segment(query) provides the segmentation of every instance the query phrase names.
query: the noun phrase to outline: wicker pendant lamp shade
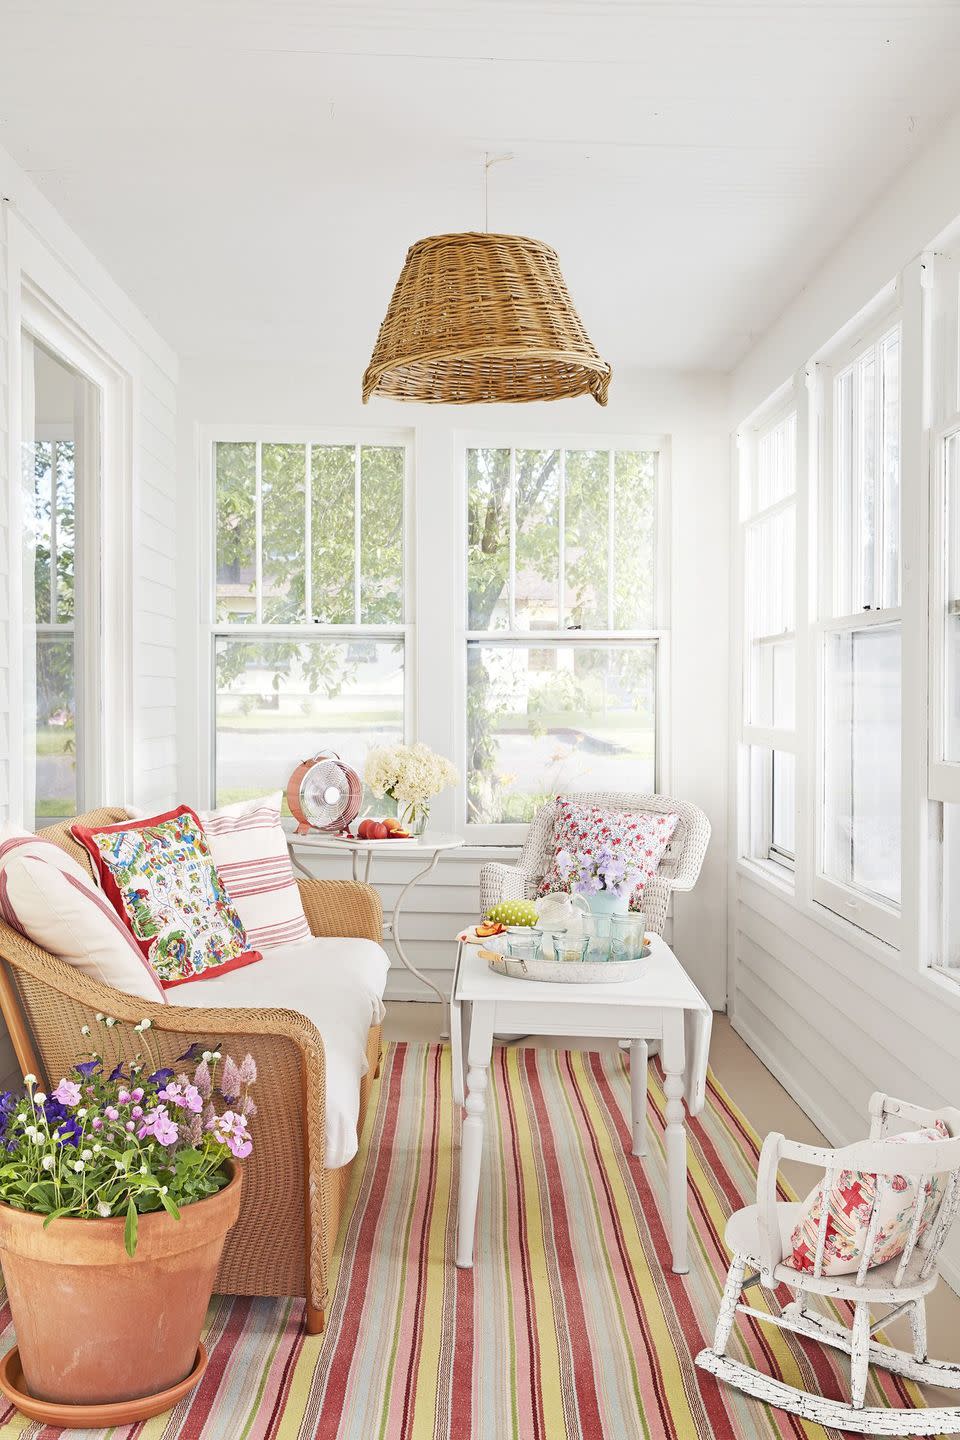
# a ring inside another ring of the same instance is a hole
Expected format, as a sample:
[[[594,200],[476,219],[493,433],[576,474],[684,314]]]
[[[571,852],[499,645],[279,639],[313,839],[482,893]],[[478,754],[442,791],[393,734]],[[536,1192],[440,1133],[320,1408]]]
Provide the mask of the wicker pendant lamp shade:
[[[394,399],[451,404],[525,402],[592,394],[600,405],[606,405],[611,370],[594,349],[569,296],[554,250],[541,242],[521,236],[470,232],[429,237],[410,246],[363,380],[363,401],[375,393]]]

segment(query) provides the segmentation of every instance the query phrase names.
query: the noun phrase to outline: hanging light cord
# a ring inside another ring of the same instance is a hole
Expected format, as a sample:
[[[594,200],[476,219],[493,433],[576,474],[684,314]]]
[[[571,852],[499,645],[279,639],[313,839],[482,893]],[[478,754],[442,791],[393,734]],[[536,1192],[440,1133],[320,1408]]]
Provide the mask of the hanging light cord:
[[[489,202],[488,198],[489,182],[489,171],[494,165],[512,160],[514,156],[513,152],[506,152],[492,155],[488,152],[483,152],[482,186],[482,205],[483,227],[484,233],[489,233]]]

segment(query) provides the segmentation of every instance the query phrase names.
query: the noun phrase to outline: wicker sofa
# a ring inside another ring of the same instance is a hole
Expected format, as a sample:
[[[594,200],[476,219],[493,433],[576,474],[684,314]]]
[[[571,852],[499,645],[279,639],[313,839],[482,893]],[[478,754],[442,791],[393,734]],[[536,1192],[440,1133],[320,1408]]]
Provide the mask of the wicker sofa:
[[[149,1017],[153,1049],[161,1063],[174,1063],[193,1041],[220,1042],[234,1054],[251,1052],[258,1066],[257,1105],[268,1122],[258,1126],[256,1148],[244,1168],[243,1197],[239,1221],[228,1237],[217,1279],[217,1290],[230,1294],[304,1296],[308,1333],[324,1329],[331,1255],[340,1225],[352,1163],[334,1171],[325,1169],[325,1058],[322,1038],[311,1020],[291,1009],[187,1008],[144,1001],[100,983],[33,944],[0,921],[0,1005],[22,1072],[34,1072],[49,1087],[79,1059],[84,1048],[79,1028],[100,1011],[132,1025]],[[376,891],[360,882],[316,880],[298,881],[307,920],[314,935],[382,939],[382,911]],[[360,1123],[379,1062],[380,1026],[372,1026],[367,1042],[368,1073],[361,1083]],[[89,867],[88,855],[74,840],[66,824],[41,832]],[[101,808],[77,819],[93,827],[123,821],[127,811]]]

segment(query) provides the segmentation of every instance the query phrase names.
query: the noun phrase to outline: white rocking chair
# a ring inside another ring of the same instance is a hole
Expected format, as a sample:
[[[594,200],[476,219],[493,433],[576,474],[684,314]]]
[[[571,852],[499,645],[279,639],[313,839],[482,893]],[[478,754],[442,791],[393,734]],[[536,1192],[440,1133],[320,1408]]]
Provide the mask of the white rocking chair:
[[[779,1134],[769,1134],[761,1150],[756,1203],[731,1215],[724,1237],[733,1256],[722,1298],[713,1345],[697,1355],[697,1365],[751,1396],[821,1425],[873,1435],[935,1435],[960,1433],[960,1406],[923,1409],[864,1407],[870,1363],[917,1382],[960,1390],[960,1365],[930,1360],[927,1354],[925,1298],[938,1282],[937,1260],[960,1206],[960,1111],[949,1107],[933,1112],[876,1093],[870,1101],[871,1139],[838,1150],[822,1149],[789,1141]],[[858,1170],[877,1175],[876,1194],[858,1272],[826,1277],[823,1273],[829,1206],[823,1202],[812,1273],[800,1272],[784,1261],[792,1254],[790,1238],[803,1206],[776,1201],[778,1165],[785,1158],[824,1169],[825,1196],[842,1170]],[[736,1311],[844,1351],[851,1356],[851,1398],[848,1404],[800,1390],[727,1356],[726,1351]],[[896,1175],[917,1179],[917,1199],[905,1249],[899,1257],[871,1269],[870,1262],[878,1240],[880,1196]],[[771,1291],[783,1282],[794,1292],[794,1299],[778,1316],[739,1302],[741,1291],[758,1283]],[[915,1145],[891,1144],[887,1131],[890,1117],[922,1129],[943,1120],[952,1138]],[[901,1314],[909,1315],[913,1341],[912,1354],[874,1341],[873,1334]],[[809,1298],[817,1295],[853,1304],[855,1315],[850,1329],[809,1306]],[[927,1183],[934,1175],[944,1176],[937,1209],[923,1228]],[[873,1322],[870,1313],[873,1306],[895,1307]]]

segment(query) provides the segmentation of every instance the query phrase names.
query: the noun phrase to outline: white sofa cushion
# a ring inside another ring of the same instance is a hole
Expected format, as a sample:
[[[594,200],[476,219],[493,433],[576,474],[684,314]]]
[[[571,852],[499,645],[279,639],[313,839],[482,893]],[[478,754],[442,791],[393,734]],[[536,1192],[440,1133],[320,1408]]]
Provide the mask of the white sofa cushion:
[[[138,998],[165,1003],[165,994],[153,970],[112,907],[71,859],[50,842],[35,842],[5,855],[0,870],[0,913],[5,921],[33,942],[92,977]]]
[[[174,1005],[198,1005],[232,1008],[282,1007],[303,1013],[315,1024],[324,1041],[326,1072],[325,1166],[332,1170],[347,1164],[358,1152],[359,1084],[368,1067],[366,1050],[369,1027],[384,1018],[383,996],[390,962],[382,947],[371,939],[314,937],[308,941],[272,949],[263,964],[204,979],[201,985],[185,984],[167,992],[167,1000]]]

